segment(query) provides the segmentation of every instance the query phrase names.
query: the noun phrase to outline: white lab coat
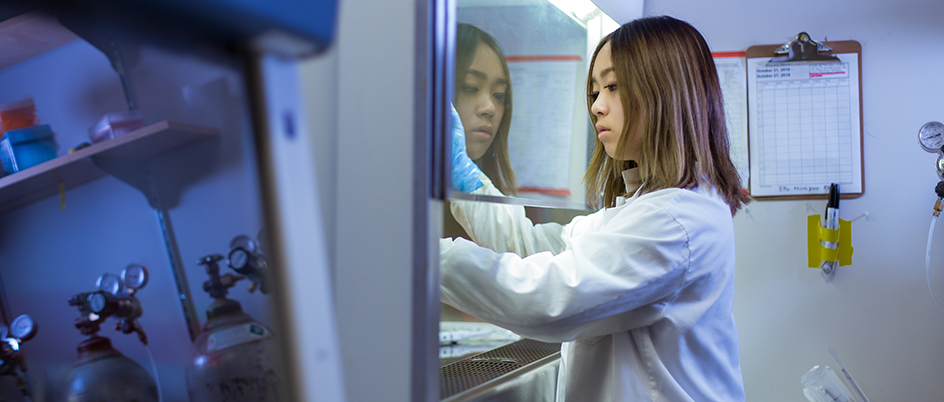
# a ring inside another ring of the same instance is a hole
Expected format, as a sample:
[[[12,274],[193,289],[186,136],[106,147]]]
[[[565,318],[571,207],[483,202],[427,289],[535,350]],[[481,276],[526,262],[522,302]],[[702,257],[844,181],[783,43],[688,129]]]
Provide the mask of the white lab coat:
[[[672,188],[618,200],[617,206],[574,218],[568,225],[530,223],[521,206],[464,202],[453,202],[453,214],[477,243],[505,253],[498,253],[460,238],[441,240],[441,293],[443,302],[529,338],[550,342],[562,342],[557,401],[744,401],[744,396],[733,307],[735,257],[733,223],[729,207],[708,184],[691,190]],[[501,195],[484,176],[485,185],[475,193]]]

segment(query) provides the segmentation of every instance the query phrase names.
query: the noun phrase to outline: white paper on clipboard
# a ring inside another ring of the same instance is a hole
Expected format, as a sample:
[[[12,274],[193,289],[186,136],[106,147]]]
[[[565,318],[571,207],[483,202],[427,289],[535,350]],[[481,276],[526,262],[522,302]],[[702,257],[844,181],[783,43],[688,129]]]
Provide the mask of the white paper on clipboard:
[[[739,174],[742,186],[747,187],[749,178],[747,92],[746,59],[746,52],[716,52],[712,53],[722,89],[727,132],[729,137],[730,157]]]
[[[854,53],[836,54],[842,62],[822,63],[816,62],[766,66],[771,57],[747,59],[750,157],[750,187],[752,196],[781,196],[827,194],[831,183],[838,183],[843,193],[862,193],[860,107],[858,54]]]
[[[516,174],[521,191],[525,189],[557,195],[570,195],[568,182],[569,178],[571,139],[573,132],[573,120],[580,56],[508,56],[508,61],[513,91],[513,110],[509,138],[509,151],[512,166]]]

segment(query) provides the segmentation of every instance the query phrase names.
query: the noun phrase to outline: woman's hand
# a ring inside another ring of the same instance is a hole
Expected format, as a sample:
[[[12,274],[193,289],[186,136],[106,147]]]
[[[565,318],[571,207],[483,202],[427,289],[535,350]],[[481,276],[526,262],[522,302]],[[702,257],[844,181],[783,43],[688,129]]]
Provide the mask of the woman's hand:
[[[459,191],[468,193],[477,189],[483,185],[479,178],[481,171],[477,165],[470,159],[467,153],[464,131],[460,117],[454,106],[450,105],[452,123],[451,127],[452,145],[452,170],[451,175],[453,188]]]

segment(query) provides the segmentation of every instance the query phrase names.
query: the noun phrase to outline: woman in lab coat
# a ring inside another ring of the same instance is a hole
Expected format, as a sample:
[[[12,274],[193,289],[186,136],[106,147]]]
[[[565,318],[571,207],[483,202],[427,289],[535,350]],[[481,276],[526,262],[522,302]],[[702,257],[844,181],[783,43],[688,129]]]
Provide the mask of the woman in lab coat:
[[[588,107],[599,138],[586,177],[590,194],[602,194],[603,209],[562,226],[555,224],[531,225],[520,206],[459,202],[451,210],[475,241],[445,239],[441,241],[441,292],[444,303],[530,338],[551,342],[563,342],[557,396],[558,401],[744,401],[744,395],[733,309],[735,253],[732,215],[750,199],[743,193],[737,172],[729,157],[721,90],[713,60],[704,38],[689,24],[670,17],[650,17],[627,23],[602,40],[595,51],[588,80]],[[481,173],[478,195],[498,192]]]

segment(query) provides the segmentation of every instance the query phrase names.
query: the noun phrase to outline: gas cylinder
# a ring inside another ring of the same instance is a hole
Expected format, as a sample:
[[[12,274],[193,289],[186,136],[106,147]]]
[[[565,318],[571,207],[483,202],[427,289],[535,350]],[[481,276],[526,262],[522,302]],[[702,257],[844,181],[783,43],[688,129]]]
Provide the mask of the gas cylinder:
[[[159,402],[159,391],[155,381],[144,368],[115,349],[109,339],[98,335],[101,323],[113,315],[117,318],[116,329],[126,334],[135,332],[143,344],[147,346],[147,337],[137,320],[143,313],[140,302],[133,295],[147,283],[147,271],[143,266],[131,264],[120,275],[106,274],[99,278],[97,284],[99,291],[76,294],[69,299],[69,304],[78,308],[81,314],[74,324],[87,338],[78,345],[78,358],[68,377],[68,387],[67,402]]]
[[[68,402],[133,401],[137,402],[158,401],[158,392],[156,383],[145,369],[113,348],[109,339],[101,336],[93,336],[78,344],[78,358],[68,377]]]
[[[188,389],[191,400],[208,402],[223,401],[239,402],[244,401],[288,401],[281,371],[280,351],[270,329],[244,312],[239,302],[226,298],[228,288],[247,276],[230,274],[220,275],[218,262],[225,258],[220,255],[211,255],[201,259],[200,264],[205,266],[211,279],[204,283],[204,288],[214,300],[206,311],[207,319],[200,336],[195,340],[191,360],[187,372]]]

